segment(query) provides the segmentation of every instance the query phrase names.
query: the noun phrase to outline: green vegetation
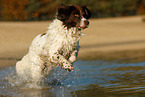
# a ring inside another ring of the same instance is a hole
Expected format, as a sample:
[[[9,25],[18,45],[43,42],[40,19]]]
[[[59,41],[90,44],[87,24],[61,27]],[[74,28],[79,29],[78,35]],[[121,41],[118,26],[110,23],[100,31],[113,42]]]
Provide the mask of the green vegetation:
[[[79,5],[85,5],[90,9],[92,13],[92,17],[96,18],[101,17],[110,17],[125,16],[136,15],[145,14],[145,0],[0,0],[0,20],[11,20],[15,21],[22,20],[46,20],[54,18],[54,16],[56,12],[57,7],[61,5],[61,4],[70,5],[74,4]]]

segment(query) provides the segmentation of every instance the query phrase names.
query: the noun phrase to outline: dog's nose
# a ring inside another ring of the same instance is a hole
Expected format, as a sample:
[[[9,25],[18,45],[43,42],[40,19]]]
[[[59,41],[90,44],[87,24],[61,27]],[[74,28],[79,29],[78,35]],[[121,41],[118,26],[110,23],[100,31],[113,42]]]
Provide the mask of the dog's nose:
[[[89,25],[89,21],[88,22],[87,20],[83,22],[87,25]]]

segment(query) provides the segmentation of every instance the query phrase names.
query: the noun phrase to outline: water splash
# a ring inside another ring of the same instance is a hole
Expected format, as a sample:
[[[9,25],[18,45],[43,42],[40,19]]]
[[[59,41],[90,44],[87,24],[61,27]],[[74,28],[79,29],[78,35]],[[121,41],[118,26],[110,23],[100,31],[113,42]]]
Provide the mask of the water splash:
[[[3,89],[1,86],[2,92],[0,95],[4,95],[9,96],[7,95],[20,96],[33,96],[38,97],[42,96],[47,97],[70,97],[76,93],[74,91],[72,95],[72,93],[71,88],[76,81],[73,80],[77,80],[77,79],[73,77],[77,77],[77,71],[79,70],[76,66],[73,72],[68,72],[65,70],[59,68],[59,67],[53,70],[50,75],[43,80],[42,79],[41,83],[35,83],[31,82],[31,79],[20,78],[16,73],[15,67],[10,67],[3,71],[5,77],[0,77],[0,78],[4,78],[3,81],[0,81],[5,83],[5,85],[3,85]]]
[[[54,69],[50,74],[49,76],[43,79],[39,82],[35,83],[35,82],[31,80],[33,79],[23,76],[24,77],[19,77],[16,73],[15,67],[14,67],[10,69],[11,73],[9,73],[6,79],[8,80],[10,85],[13,87],[17,87],[23,89],[38,89],[51,88],[53,86],[64,86],[64,85],[68,87],[70,87],[72,82],[73,84],[74,82],[74,80],[78,80],[77,77],[77,76],[76,72],[80,70],[78,68],[74,68],[76,69],[72,72],[68,72],[65,70],[59,68],[59,67]],[[72,78],[72,74],[74,74],[75,72],[75,76],[73,76],[74,78],[71,83],[64,83],[64,82],[67,78],[69,81],[69,78]]]

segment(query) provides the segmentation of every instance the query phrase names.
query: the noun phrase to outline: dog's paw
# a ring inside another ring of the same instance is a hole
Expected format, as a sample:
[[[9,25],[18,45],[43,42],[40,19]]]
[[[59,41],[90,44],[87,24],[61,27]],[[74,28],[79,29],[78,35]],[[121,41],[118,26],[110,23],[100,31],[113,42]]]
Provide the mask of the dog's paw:
[[[69,64],[63,64],[62,68],[68,71],[73,71],[74,67],[73,67]]]
[[[70,72],[74,70],[74,67],[69,68],[65,69],[65,70]]]

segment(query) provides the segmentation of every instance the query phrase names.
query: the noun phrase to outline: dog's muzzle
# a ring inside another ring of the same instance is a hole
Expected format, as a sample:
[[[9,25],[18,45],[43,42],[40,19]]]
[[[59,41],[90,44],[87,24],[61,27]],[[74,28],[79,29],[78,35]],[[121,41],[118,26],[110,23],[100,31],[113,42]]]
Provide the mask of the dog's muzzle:
[[[82,20],[79,27],[77,28],[82,29],[88,28],[89,24],[89,21],[87,20],[84,20],[83,22]]]

